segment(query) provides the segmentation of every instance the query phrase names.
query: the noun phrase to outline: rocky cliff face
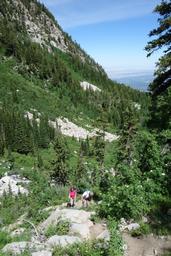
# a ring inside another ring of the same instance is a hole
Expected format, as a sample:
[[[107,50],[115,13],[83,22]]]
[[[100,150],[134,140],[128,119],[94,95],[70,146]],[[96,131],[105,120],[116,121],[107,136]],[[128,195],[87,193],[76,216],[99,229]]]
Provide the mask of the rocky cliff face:
[[[62,29],[57,22],[53,16],[44,5],[40,3],[36,0],[0,0],[0,19],[6,18],[9,22],[15,23],[19,31],[24,31],[29,37],[32,41],[38,43],[43,47],[47,47],[50,53],[55,48],[57,48],[64,52],[69,53],[73,55],[79,56],[82,61],[92,65],[97,70],[104,72],[100,66],[95,63],[93,59],[84,52],[79,46],[79,45],[72,41],[71,37],[66,33]]]
[[[47,46],[50,51],[50,47],[55,47],[65,52],[68,51],[69,46],[64,34],[52,15],[48,11],[44,6],[40,4],[36,1],[12,0],[2,0],[0,11],[2,17],[7,17],[9,21],[13,22],[17,22],[21,29],[25,29],[31,40],[40,44],[43,46]]]

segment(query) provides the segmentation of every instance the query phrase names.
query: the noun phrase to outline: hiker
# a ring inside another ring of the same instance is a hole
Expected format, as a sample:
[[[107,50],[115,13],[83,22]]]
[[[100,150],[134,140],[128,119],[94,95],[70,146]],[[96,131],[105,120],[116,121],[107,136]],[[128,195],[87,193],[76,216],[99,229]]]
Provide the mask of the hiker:
[[[86,190],[82,195],[82,206],[84,207],[88,207],[88,202],[90,202],[92,197],[92,193],[88,190]]]
[[[70,207],[74,207],[75,206],[76,198],[76,193],[77,195],[76,190],[74,187],[71,187],[69,193]]]

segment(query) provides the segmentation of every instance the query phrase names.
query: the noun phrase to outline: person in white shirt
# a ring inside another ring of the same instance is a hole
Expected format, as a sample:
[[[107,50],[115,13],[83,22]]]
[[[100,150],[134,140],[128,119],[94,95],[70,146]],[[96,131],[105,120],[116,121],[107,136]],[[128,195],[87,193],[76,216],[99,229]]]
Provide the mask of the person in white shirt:
[[[89,190],[86,190],[82,195],[82,206],[84,207],[88,207],[88,202],[92,201],[91,200],[92,194]]]

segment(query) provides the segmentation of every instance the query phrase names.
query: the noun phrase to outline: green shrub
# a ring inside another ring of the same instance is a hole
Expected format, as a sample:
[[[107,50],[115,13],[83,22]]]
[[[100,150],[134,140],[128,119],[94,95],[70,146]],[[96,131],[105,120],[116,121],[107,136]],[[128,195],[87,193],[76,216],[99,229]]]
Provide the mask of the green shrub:
[[[46,237],[49,237],[55,235],[67,235],[69,231],[70,225],[71,224],[67,221],[60,220],[58,223],[59,224],[54,225],[50,225],[45,233]]]
[[[148,211],[148,205],[145,199],[146,198],[146,194],[142,185],[141,181],[138,179],[137,170],[133,169],[123,166],[122,172],[116,177],[110,177],[110,184],[107,192],[102,194],[102,201],[99,205],[98,212],[101,217],[113,217],[118,220],[123,217],[126,218],[139,218]]]
[[[53,255],[56,256],[64,256],[62,255],[73,256],[108,256],[107,247],[106,249],[103,242],[95,241],[91,241],[86,242],[86,240],[84,243],[76,244],[73,245],[65,248],[57,247],[55,249]]]
[[[108,227],[110,232],[110,237],[108,253],[109,256],[122,256],[123,254],[123,243],[122,238],[118,230],[118,226],[116,222],[112,220],[111,219],[108,223]]]
[[[141,224],[139,228],[135,230],[131,231],[131,235],[134,237],[138,237],[149,234],[151,230],[149,224],[144,223],[142,224]]]
[[[6,244],[11,242],[12,240],[7,232],[3,231],[0,231],[0,249],[2,249]]]

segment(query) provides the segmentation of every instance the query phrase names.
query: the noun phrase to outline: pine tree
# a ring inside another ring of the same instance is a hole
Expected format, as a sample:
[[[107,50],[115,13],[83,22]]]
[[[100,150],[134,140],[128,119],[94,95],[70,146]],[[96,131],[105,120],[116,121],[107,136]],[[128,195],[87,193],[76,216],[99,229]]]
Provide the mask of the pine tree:
[[[3,156],[4,154],[5,149],[5,145],[2,131],[0,134],[0,156]]]
[[[44,116],[40,118],[39,129],[39,147],[46,148],[48,148],[50,140],[49,129],[48,118],[45,116]]]
[[[13,120],[15,128],[14,133],[14,138],[12,146],[12,150],[22,154],[28,154],[29,152],[33,152],[33,143],[32,139],[30,126],[30,122],[28,118],[26,119],[21,115],[23,114],[16,113],[15,115],[15,119]]]
[[[80,184],[82,179],[87,176],[86,173],[86,169],[84,163],[84,159],[83,157],[85,153],[84,142],[81,142],[80,149],[79,148],[78,158],[77,165],[75,173],[75,177],[76,185],[77,183],[79,187],[79,183]]]
[[[37,166],[40,170],[43,166],[43,160],[40,154],[39,153],[38,151],[37,153]]]
[[[98,130],[96,131],[96,135],[94,143],[94,154],[99,165],[101,173],[103,172],[104,164],[105,146],[105,131],[107,127],[107,114],[106,114],[104,105],[102,103],[101,109],[101,113],[99,117],[96,121],[96,125],[98,126]]]
[[[0,114],[0,122],[1,120],[0,125],[0,156],[3,156],[4,155],[5,147],[5,141],[4,128],[2,118],[1,112]]]
[[[67,146],[65,141],[62,137],[59,131],[55,139],[54,145],[54,149],[56,157],[55,158],[52,162],[52,168],[51,177],[55,179],[58,184],[66,185],[66,184],[68,181],[68,170],[67,165],[68,153]]]
[[[155,78],[152,83],[150,87],[151,90],[154,96],[160,94],[166,90],[170,85],[171,87],[171,45],[170,47],[171,39],[171,5],[170,1],[166,1],[162,0],[161,4],[157,5],[154,11],[160,15],[160,17],[158,20],[159,24],[158,28],[154,29],[150,32],[149,36],[156,36],[157,38],[149,42],[145,48],[148,53],[147,57],[148,56],[149,56],[155,51],[164,47],[164,54],[159,60],[157,64],[157,69],[155,73]]]
[[[134,140],[138,127],[138,121],[135,116],[134,114],[134,110],[131,106],[131,108],[127,108],[124,113],[125,118],[124,122],[124,126],[122,130],[121,131],[121,135],[119,139],[119,146],[118,161],[117,159],[118,164],[124,163],[124,164],[128,165],[132,165],[133,161],[133,156],[135,152],[135,149]]]
[[[168,1],[162,1],[161,4],[157,5],[154,11],[160,15],[158,20],[159,24],[158,28],[154,29],[150,32],[149,36],[155,36],[156,38],[148,43],[145,48],[148,53],[147,57],[159,49],[163,49],[163,55],[158,61],[156,66],[155,77],[153,81],[150,85],[150,89],[152,93],[152,102],[150,110],[151,114],[151,119],[150,117],[149,123],[150,127],[161,130],[164,129],[171,129],[171,106],[170,108],[171,97],[171,49],[170,45],[171,41],[171,3]]]

